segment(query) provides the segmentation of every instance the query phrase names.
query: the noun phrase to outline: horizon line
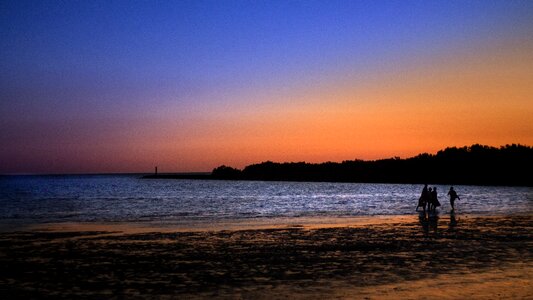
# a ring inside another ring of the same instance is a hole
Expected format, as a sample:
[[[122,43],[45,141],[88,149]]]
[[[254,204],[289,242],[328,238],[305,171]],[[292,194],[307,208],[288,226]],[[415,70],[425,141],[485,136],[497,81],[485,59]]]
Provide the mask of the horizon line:
[[[256,164],[260,164],[268,162],[281,164],[288,163],[308,163],[312,164],[335,163],[341,163],[351,161],[360,161],[369,162],[392,159],[407,159],[414,158],[418,156],[426,154],[431,155],[435,155],[439,152],[451,148],[470,148],[473,146],[479,146],[500,149],[509,146],[519,146],[529,148],[533,148],[533,146],[517,143],[513,143],[497,146],[492,146],[475,143],[468,146],[448,146],[433,153],[425,152],[419,153],[415,155],[403,158],[399,156],[392,156],[383,158],[367,160],[361,159],[347,159],[340,161],[326,161],[311,163],[313,162],[299,161],[293,161],[279,162],[270,160],[266,160],[249,164],[248,166]],[[151,171],[143,172],[135,171],[137,172],[79,172],[81,173],[73,172],[56,173],[52,172],[41,173],[35,172],[7,173],[0,173],[0,176],[85,176],[125,175],[139,175],[154,174],[153,168]],[[215,167],[209,171],[192,171],[170,172],[157,172],[158,174],[195,175],[207,175],[212,173],[213,169],[223,166],[232,167],[223,163]],[[159,167],[159,164],[153,167]]]

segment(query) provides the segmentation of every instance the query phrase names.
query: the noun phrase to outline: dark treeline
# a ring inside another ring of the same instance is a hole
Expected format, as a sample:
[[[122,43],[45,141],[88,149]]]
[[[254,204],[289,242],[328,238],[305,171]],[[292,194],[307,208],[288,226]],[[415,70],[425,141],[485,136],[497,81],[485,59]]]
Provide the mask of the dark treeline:
[[[414,157],[405,159],[394,158],[371,161],[356,160],[339,163],[329,162],[314,164],[302,162],[292,163],[284,163],[266,162],[250,165],[241,170],[226,166],[221,166],[214,169],[210,177],[214,179],[284,181],[320,181],[343,182],[388,183],[428,183],[455,184],[532,186],[533,178],[533,147],[514,144],[503,146],[499,148],[476,144],[469,147],[452,147],[439,151],[435,154],[420,154]]]

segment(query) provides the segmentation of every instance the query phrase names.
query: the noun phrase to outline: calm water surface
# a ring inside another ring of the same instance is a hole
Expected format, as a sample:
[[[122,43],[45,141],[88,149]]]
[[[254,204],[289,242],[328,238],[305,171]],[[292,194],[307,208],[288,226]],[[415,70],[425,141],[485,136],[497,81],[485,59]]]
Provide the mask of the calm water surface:
[[[151,221],[171,222],[176,221],[244,219],[270,217],[311,217],[315,216],[342,217],[380,215],[413,215],[423,185],[395,184],[281,182],[188,180],[144,180],[132,175],[80,176],[0,176],[0,219],[5,222],[12,221],[34,223],[57,222],[93,222],[124,221],[128,222]],[[463,214],[483,214],[488,215],[533,213],[533,188],[527,187],[462,186],[457,185],[456,189],[461,199],[456,201],[457,211]],[[439,192],[440,212],[450,211],[447,193],[449,186],[436,185]]]

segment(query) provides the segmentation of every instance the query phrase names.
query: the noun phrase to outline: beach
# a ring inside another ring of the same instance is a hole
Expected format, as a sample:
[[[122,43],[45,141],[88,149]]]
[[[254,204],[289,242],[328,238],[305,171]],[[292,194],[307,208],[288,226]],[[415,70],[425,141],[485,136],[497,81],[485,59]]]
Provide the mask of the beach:
[[[154,298],[291,299],[295,298],[418,299],[459,299],[464,298],[489,299],[533,299],[533,215],[483,216],[444,214],[432,216],[421,215],[382,218],[369,216],[358,222],[351,219],[334,222],[312,222],[293,219],[288,222],[233,226],[218,226],[187,228],[130,226],[126,224],[72,224],[61,226],[49,224],[0,232],[0,294],[1,298]]]

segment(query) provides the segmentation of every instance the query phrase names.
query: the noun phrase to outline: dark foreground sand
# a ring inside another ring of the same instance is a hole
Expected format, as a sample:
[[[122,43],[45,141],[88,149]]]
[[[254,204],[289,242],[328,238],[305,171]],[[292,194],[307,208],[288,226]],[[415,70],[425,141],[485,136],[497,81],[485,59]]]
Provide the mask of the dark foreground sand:
[[[373,299],[432,299],[436,298],[459,299],[471,298],[486,299],[533,299],[533,216],[491,217],[451,217],[447,215],[436,219],[414,218],[379,224],[352,225],[328,227],[295,226],[280,228],[239,230],[172,232],[128,232],[90,231],[31,230],[0,233],[0,298],[91,298],[95,299],[118,298],[239,298],[250,299],[338,298]]]

